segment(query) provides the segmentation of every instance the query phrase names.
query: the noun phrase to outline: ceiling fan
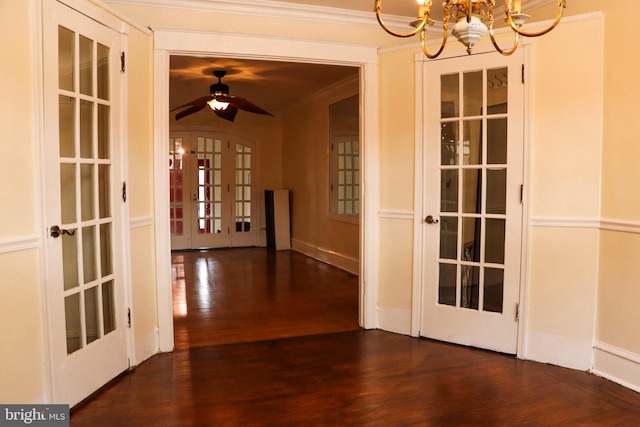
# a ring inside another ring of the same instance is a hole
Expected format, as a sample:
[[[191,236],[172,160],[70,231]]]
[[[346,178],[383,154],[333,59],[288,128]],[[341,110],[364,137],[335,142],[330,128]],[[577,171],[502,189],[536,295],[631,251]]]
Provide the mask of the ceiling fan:
[[[218,78],[218,82],[210,85],[210,95],[198,98],[171,110],[171,112],[187,107],[190,107],[176,114],[175,119],[179,120],[184,117],[197,112],[209,105],[216,115],[226,120],[233,122],[239,109],[253,113],[274,116],[272,114],[259,107],[243,98],[237,97],[229,94],[229,86],[221,82],[222,77],[226,76],[226,71],[222,70],[216,70],[212,73]]]

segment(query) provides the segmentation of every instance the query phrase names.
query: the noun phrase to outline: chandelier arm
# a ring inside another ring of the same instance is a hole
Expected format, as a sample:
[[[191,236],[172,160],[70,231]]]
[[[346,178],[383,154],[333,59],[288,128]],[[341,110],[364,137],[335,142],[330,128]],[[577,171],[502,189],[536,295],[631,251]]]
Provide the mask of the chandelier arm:
[[[559,23],[562,17],[564,10],[566,7],[566,0],[558,0],[558,10],[557,15],[553,23],[547,28],[538,32],[529,32],[521,30],[516,24],[511,13],[508,9],[506,13],[508,23],[512,30],[518,34],[527,37],[536,37],[541,36],[546,34],[555,28]]]
[[[511,49],[507,51],[502,49],[497,42],[494,31],[494,22],[493,7],[494,5],[492,1],[489,7],[489,18],[488,27],[490,38],[494,47],[498,52],[504,56],[509,56],[513,54],[516,50],[519,45],[520,39],[520,34],[517,32],[515,32],[515,40],[513,45]],[[507,2],[510,0],[504,0]]]
[[[376,17],[381,27],[388,33],[394,36],[404,38],[410,37],[415,35],[419,33],[427,27],[429,16],[429,11],[424,15],[420,23],[413,31],[405,33],[399,33],[392,30],[385,24],[381,14],[382,0],[376,0],[375,3],[374,10],[376,14]]]
[[[448,36],[448,31],[445,27],[442,43],[438,51],[434,54],[430,54],[427,50],[425,42],[426,35],[426,31],[420,32],[421,49],[425,56],[430,59],[434,59],[438,57],[443,51],[446,45],[447,40]]]
[[[447,7],[447,3],[443,1],[443,36],[442,43],[438,51],[434,54],[430,54],[427,50],[425,42],[426,40],[426,29],[420,33],[421,49],[425,56],[430,59],[434,59],[438,57],[443,51],[446,46],[447,41],[449,33],[450,6]]]
[[[513,54],[517,49],[519,45],[520,39],[520,34],[516,32],[515,35],[515,40],[513,45],[511,49],[507,51],[502,49],[498,44],[495,38],[493,27],[492,25],[489,30],[490,40],[491,38],[492,43],[497,51],[504,56],[509,56]]]

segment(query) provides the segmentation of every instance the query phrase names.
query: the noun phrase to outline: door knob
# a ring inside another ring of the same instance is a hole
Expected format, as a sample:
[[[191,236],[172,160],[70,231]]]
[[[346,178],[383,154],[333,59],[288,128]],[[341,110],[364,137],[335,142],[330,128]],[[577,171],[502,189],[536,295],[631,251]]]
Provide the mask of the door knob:
[[[75,230],[71,230],[61,229],[59,226],[55,225],[51,227],[50,228],[50,235],[55,238],[58,238],[60,235],[65,234],[72,236],[75,235]]]
[[[425,219],[425,222],[428,224],[438,224],[439,222],[439,220],[434,218],[432,215],[428,215]]]

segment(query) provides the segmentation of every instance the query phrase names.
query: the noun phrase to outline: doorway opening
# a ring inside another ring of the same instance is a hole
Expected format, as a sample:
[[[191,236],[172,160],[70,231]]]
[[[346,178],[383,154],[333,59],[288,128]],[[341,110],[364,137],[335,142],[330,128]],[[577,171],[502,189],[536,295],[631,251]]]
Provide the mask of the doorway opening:
[[[377,168],[379,131],[376,124],[379,109],[378,92],[378,53],[376,47],[344,43],[335,43],[283,38],[271,38],[267,46],[259,36],[211,32],[201,33],[192,31],[160,30],[154,31],[154,89],[155,97],[154,120],[155,139],[154,164],[155,176],[154,183],[156,231],[155,235],[158,294],[158,335],[160,351],[171,351],[174,347],[172,301],[170,225],[169,208],[169,175],[167,166],[169,162],[170,117],[167,113],[171,107],[169,99],[171,55],[186,55],[207,57],[286,61],[304,64],[327,64],[359,68],[359,86],[362,97],[360,103],[362,144],[360,148],[362,181],[366,184],[361,187],[361,225],[359,231],[359,291],[359,325],[365,328],[377,328],[377,315],[376,308],[378,281],[375,269],[378,264],[378,196],[376,192],[378,187],[379,173]]]
[[[176,348],[350,330],[358,327],[358,278],[360,259],[360,233],[357,215],[347,220],[329,212],[330,193],[328,147],[332,142],[330,133],[338,129],[329,110],[338,101],[355,96],[355,132],[358,133],[359,114],[360,68],[352,66],[173,55],[170,59],[169,101],[172,112],[169,119],[169,187],[174,337]],[[267,243],[265,192],[284,188],[290,193],[294,251],[267,252],[264,248]],[[259,115],[239,109],[232,121],[207,107],[183,117],[179,107],[208,94],[214,73],[224,71],[231,96],[250,101],[272,115]],[[239,282],[223,272],[227,267],[253,272]],[[301,304],[295,297],[311,300],[313,304]],[[311,188],[304,181],[309,178],[316,184]],[[351,155],[348,160],[359,162],[359,157]],[[281,272],[282,265],[289,267],[289,272]],[[237,251],[219,248],[246,248]],[[309,258],[317,258],[338,268]],[[285,305],[282,298],[292,299]]]

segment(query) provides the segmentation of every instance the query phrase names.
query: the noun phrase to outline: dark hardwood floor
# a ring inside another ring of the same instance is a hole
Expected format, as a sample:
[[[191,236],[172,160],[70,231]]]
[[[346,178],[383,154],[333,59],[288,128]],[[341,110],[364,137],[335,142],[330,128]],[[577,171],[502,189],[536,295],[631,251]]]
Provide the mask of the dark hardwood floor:
[[[132,371],[117,378],[87,402],[72,411],[71,426],[481,426],[640,426],[640,394],[591,374],[517,359],[496,353],[378,331],[357,330],[357,278],[292,252],[270,253],[262,249],[235,250],[176,254],[175,288],[184,277],[185,292],[178,291],[175,306],[176,344],[182,347],[171,353],[156,355]],[[262,262],[247,266],[242,260],[263,256]]]
[[[358,329],[358,277],[293,251],[273,251],[262,248],[242,248],[205,251],[175,252],[172,257],[174,329],[175,347],[179,349],[221,344],[273,339],[296,336],[345,331]]]

